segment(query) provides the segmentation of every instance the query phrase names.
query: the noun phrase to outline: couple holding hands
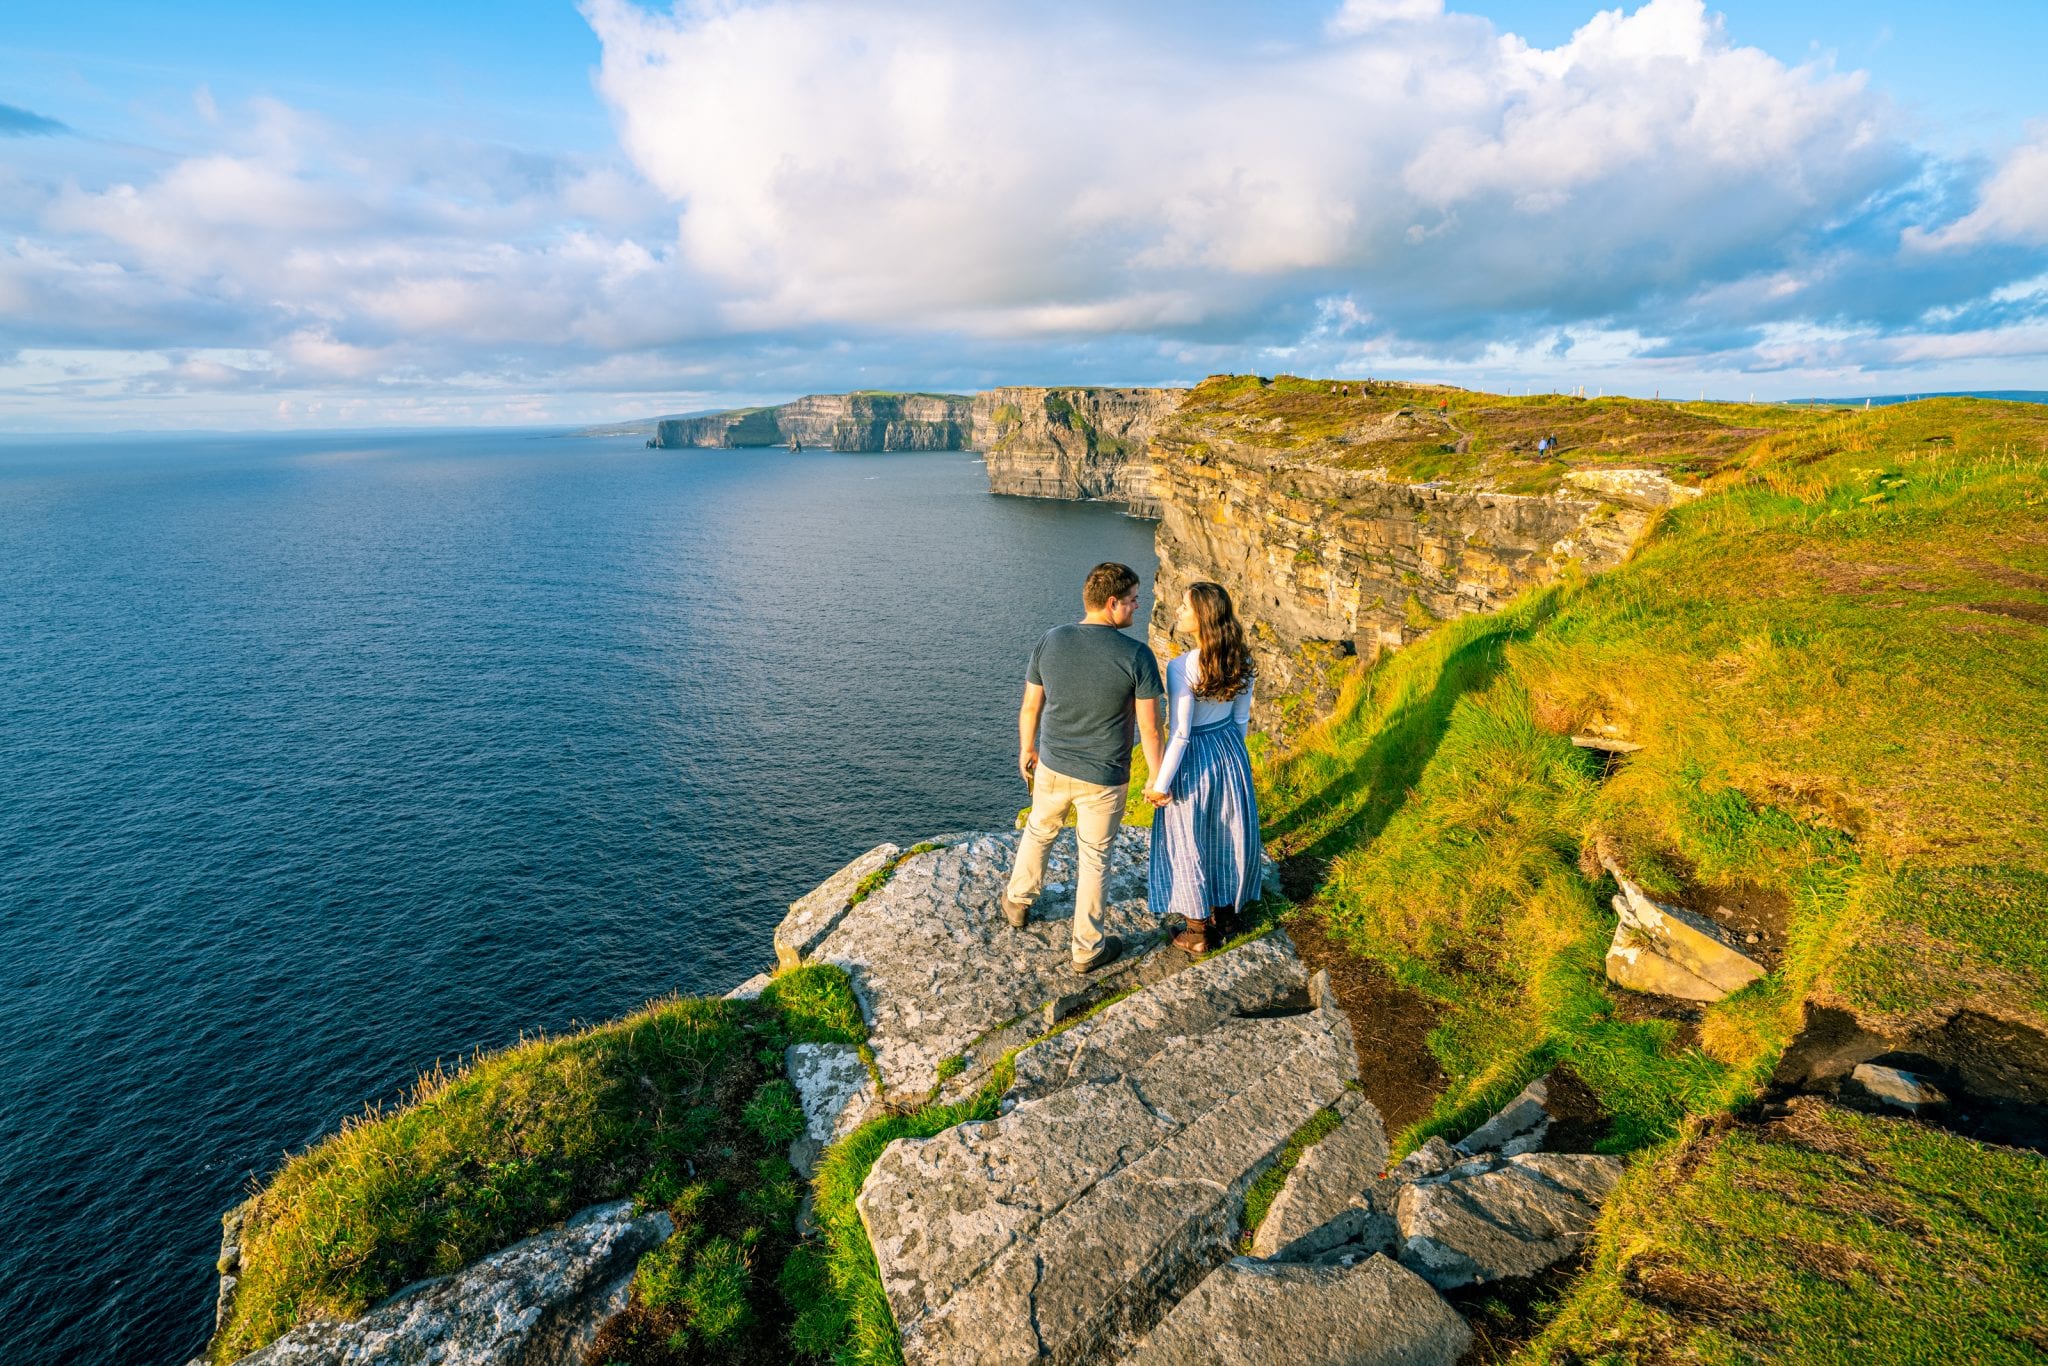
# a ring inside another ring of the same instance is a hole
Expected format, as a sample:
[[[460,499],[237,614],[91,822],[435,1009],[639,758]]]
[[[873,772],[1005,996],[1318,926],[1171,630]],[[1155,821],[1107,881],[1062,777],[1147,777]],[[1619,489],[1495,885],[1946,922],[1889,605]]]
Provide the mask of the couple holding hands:
[[[1023,927],[1043,884],[1046,851],[1071,809],[1076,816],[1079,863],[1072,931],[1073,967],[1084,974],[1116,961],[1125,945],[1102,928],[1107,861],[1125,810],[1134,738],[1142,747],[1150,775],[1144,795],[1155,806],[1147,898],[1153,915],[1179,914],[1187,924],[1172,942],[1192,954],[1213,951],[1234,929],[1237,915],[1259,892],[1263,860],[1247,740],[1253,679],[1248,643],[1227,591],[1210,582],[1192,584],[1180,603],[1173,634],[1195,645],[1170,661],[1163,675],[1150,648],[1122,633],[1136,616],[1140,577],[1124,564],[1096,565],[1084,583],[1082,620],[1048,630],[1031,653],[1019,718],[1020,769],[1033,798],[1002,907],[1010,925]],[[1162,737],[1161,700],[1168,711]]]

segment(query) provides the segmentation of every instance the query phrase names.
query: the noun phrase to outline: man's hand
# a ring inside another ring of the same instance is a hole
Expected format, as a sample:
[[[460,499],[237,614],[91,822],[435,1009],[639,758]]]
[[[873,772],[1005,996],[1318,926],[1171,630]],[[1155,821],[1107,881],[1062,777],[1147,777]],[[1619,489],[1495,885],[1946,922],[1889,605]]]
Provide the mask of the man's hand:
[[[1147,789],[1144,794],[1145,798],[1156,807],[1163,808],[1171,804],[1173,799],[1170,793],[1162,791],[1156,791]]]
[[[1035,772],[1038,762],[1038,756],[1034,748],[1025,748],[1020,752],[1019,763],[1020,773],[1027,788],[1033,787],[1035,782]]]

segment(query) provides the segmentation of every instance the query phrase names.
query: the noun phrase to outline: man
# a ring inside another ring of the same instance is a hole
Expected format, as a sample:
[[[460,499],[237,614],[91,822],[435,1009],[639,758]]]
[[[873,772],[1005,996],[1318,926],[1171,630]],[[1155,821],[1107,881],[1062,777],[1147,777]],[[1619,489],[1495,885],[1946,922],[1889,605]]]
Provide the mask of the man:
[[[1110,850],[1122,820],[1129,780],[1134,723],[1149,766],[1157,767],[1161,751],[1161,701],[1164,691],[1157,661],[1147,646],[1121,633],[1136,616],[1140,579],[1130,567],[1114,562],[1097,565],[1084,582],[1082,621],[1048,630],[1031,655],[1019,718],[1020,771],[1034,797],[1002,907],[1010,925],[1022,928],[1043,885],[1046,852],[1071,807],[1076,814],[1079,861],[1071,948],[1075,970],[1086,973],[1116,960],[1123,948],[1118,936],[1103,933],[1104,887]]]

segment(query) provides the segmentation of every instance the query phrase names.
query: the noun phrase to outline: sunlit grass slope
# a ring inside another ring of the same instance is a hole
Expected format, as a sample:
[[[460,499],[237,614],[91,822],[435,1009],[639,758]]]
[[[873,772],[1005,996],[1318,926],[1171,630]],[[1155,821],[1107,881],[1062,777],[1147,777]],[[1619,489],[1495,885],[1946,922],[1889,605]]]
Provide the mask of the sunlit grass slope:
[[[1666,516],[1624,567],[1528,594],[1499,614],[1454,621],[1350,683],[1332,717],[1263,774],[1268,828],[1279,851],[1327,861],[1315,909],[1354,950],[1381,961],[1441,1007],[1431,1045],[1451,1082],[1436,1109],[1401,1142],[1466,1126],[1532,1076],[1569,1062],[1614,1116],[1604,1147],[1623,1152],[1667,1142],[1662,1168],[1707,1183],[1696,1117],[1720,1115],[1753,1097],[1812,1000],[1851,1006],[1868,1017],[1923,1021],[1962,1008],[2048,1028],[2048,411],[2034,406],[1947,399],[1843,416],[1762,438],[1708,481],[1709,497]],[[1739,905],[1761,925],[1769,976],[1684,1025],[1632,1004],[1603,979],[1613,886],[1593,856],[1603,846],[1654,892],[1691,905]],[[1814,1182],[1861,1180],[1860,1157],[1792,1157],[1755,1138],[1722,1138],[1709,1161],[1737,1164],[1724,1182],[1833,1162]],[[1855,1131],[1897,1165],[1904,1204],[1938,1198],[1949,1139],[1894,1139],[1881,1127]],[[1602,1224],[1607,1272],[1657,1195],[1637,1185]],[[1796,1277],[1781,1235],[1743,1225],[1724,1244]],[[1591,732],[1643,745],[1608,771],[1568,737]],[[1603,1323],[1596,1290],[1589,1280],[1569,1305],[1574,1324]],[[2031,1247],[2043,1237],[2041,1206],[2015,1202],[2027,1215],[2008,1235]],[[1794,1310],[1816,1316],[1785,1331],[1822,1340],[1824,1295]],[[1751,1185],[1740,1219],[1762,1227],[1779,1217]],[[1553,1339],[1591,1351],[1598,1334],[1569,1335]],[[1866,1308],[1890,1305],[1869,1282]]]
[[[259,1194],[244,1227],[241,1277],[232,1318],[209,1350],[214,1361],[233,1360],[308,1319],[353,1317],[412,1281],[454,1271],[594,1203],[628,1196],[674,1215],[679,1232],[640,1264],[632,1313],[601,1342],[620,1361],[787,1361],[791,1327],[823,1292],[800,1268],[787,1271],[801,1186],[784,1153],[803,1122],[794,1091],[782,1075],[783,1048],[795,1041],[861,1043],[866,1033],[849,985],[838,969],[819,966],[783,974],[758,1003],[675,997],[622,1020],[567,1037],[535,1041],[424,1078],[404,1106],[365,1116],[285,1163]]]
[[[1958,1003],[2039,1022],[2048,1016],[2048,951],[2041,936],[2048,835],[2048,419],[2035,407],[1949,399],[1842,417],[1765,439],[1713,481],[1712,496],[1669,515],[1629,563],[1605,576],[1530,593],[1500,614],[1455,621],[1351,685],[1331,719],[1266,776],[1269,827],[1284,849],[1332,860],[1319,904],[1339,932],[1447,1006],[1435,1045],[1453,1081],[1436,1123],[1458,1123],[1553,1060],[1571,1060],[1617,1115],[1617,1147],[1669,1134],[1683,1113],[1717,1111],[1747,1092],[1796,1024],[1798,1001],[1811,994],[1890,1014]],[[1742,903],[1779,922],[1771,977],[1708,1010],[1696,1043],[1663,1020],[1626,1021],[1602,975],[1611,890],[1587,852],[1602,839],[1655,894]],[[1567,737],[1590,728],[1644,745],[1609,776]]]
[[[1814,1105],[1762,1126],[1706,1128],[1633,1169],[1602,1214],[1594,1261],[1559,1313],[1521,1358],[1527,1362],[1656,1361],[1850,1363],[1890,1362],[2025,1363],[2048,1354],[2048,1162],[2011,1149],[1988,1148],[1923,1125]]]

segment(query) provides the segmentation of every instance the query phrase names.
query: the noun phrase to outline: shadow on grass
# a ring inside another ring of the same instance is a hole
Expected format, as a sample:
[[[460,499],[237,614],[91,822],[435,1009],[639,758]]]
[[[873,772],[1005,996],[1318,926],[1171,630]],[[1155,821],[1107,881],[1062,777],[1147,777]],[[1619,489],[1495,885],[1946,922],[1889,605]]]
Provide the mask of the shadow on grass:
[[[1497,618],[1449,651],[1426,693],[1404,704],[1361,745],[1351,744],[1360,737],[1340,729],[1332,738],[1332,747],[1343,759],[1313,789],[1297,799],[1279,820],[1281,846],[1289,857],[1308,859],[1321,868],[1337,856],[1373,840],[1403,806],[1447,732],[1453,710],[1460,699],[1488,688],[1504,668],[1506,647],[1528,638],[1557,611],[1558,593],[1545,594],[1510,621]]]

